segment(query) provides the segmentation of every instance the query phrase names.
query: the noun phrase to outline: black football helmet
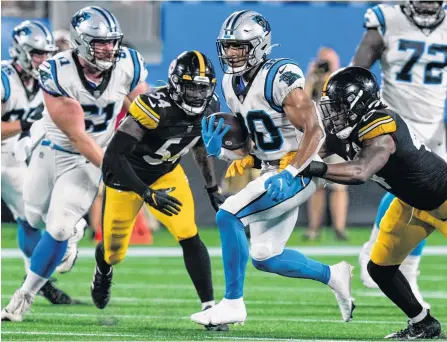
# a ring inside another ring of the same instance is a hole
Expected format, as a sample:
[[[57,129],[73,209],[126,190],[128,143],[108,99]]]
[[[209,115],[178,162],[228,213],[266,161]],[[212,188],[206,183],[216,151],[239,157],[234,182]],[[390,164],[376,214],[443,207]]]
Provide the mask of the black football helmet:
[[[337,135],[339,139],[347,139],[362,117],[374,109],[379,109],[387,107],[380,101],[380,88],[374,75],[367,69],[360,67],[348,67],[339,70],[328,77],[323,87],[320,105],[323,122],[328,133]]]
[[[421,28],[429,29],[439,24],[443,20],[445,16],[445,12],[444,8],[445,4],[445,1],[408,1],[403,8],[406,15],[412,20]]]
[[[203,113],[208,104],[211,100],[216,86],[216,77],[213,65],[209,59],[203,54],[198,51],[186,51],[179,55],[171,64],[169,68],[169,93],[174,102],[185,111],[188,115],[199,115]]]

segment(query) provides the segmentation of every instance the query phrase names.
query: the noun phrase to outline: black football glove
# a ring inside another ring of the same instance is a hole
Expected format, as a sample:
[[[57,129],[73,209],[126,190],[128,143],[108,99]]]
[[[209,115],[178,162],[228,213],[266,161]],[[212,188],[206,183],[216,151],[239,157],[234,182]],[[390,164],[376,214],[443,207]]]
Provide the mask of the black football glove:
[[[307,167],[300,172],[300,175],[304,176],[309,177],[309,176],[322,177],[326,174],[328,167],[326,163],[317,161],[312,161]]]
[[[156,209],[167,216],[178,215],[181,209],[182,203],[172,196],[168,195],[168,193],[176,189],[174,188],[162,189],[156,190],[148,188],[143,195],[143,200],[147,203],[152,207]]]
[[[20,120],[20,123],[22,131],[23,132],[29,131],[29,130],[34,122],[42,118],[43,108],[44,110],[44,105],[42,104],[36,108],[31,112]]]
[[[225,199],[225,197],[221,194],[217,185],[214,186],[209,188],[206,188],[211,204],[216,212],[219,210],[220,205],[224,203]]]

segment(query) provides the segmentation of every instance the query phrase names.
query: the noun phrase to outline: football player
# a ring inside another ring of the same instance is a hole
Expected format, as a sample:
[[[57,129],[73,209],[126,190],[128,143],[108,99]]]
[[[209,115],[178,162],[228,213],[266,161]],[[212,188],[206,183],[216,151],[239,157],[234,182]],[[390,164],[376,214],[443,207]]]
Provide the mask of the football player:
[[[447,25],[443,1],[408,1],[404,5],[378,5],[368,10],[365,16],[366,31],[353,59],[353,65],[369,68],[378,60],[382,71],[382,101],[391,109],[399,113],[409,127],[415,131],[425,145],[447,161],[446,134],[444,121],[447,79],[445,75],[447,68],[447,49],[446,45]],[[360,255],[361,275],[362,280],[367,287],[378,287],[368,275],[367,266],[372,247],[378,235],[381,220],[395,197],[388,192],[381,201],[370,239],[364,246]],[[422,251],[425,244],[425,239],[410,254],[401,265],[401,270],[408,280],[417,298],[429,309],[429,304],[423,301],[417,282]]]
[[[253,152],[263,163],[261,176],[248,184],[243,190],[227,199],[215,217],[220,232],[226,285],[226,291],[223,300],[211,309],[191,315],[191,320],[202,325],[244,322],[247,315],[243,297],[244,279],[249,252],[247,239],[244,232],[244,226],[250,226],[252,263],[257,269],[289,277],[312,279],[328,285],[335,293],[344,321],[351,321],[354,306],[350,288],[351,278],[351,266],[345,262],[329,266],[308,258],[296,250],[284,248],[294,228],[298,215],[299,205],[307,200],[316,188],[315,182],[309,178],[297,176],[316,156],[325,139],[324,129],[313,102],[304,92],[304,75],[292,59],[266,59],[271,49],[271,29],[267,20],[257,12],[245,10],[231,14],[224,22],[217,40],[219,59],[225,74],[221,85],[228,105],[233,113],[237,114],[244,122],[252,136],[255,146]],[[202,122],[202,134],[208,154],[227,160],[241,159],[241,154],[222,148],[222,139],[230,127],[223,127],[223,118],[214,129],[214,115],[208,121],[204,118]],[[292,154],[291,163],[282,172],[278,172],[280,160]],[[249,151],[247,147],[243,152],[247,155]],[[247,156],[248,160],[253,161],[253,157]]]
[[[101,310],[109,303],[112,281],[113,267],[124,259],[136,217],[144,202],[148,205],[151,212],[159,222],[163,223],[182,247],[185,265],[202,303],[202,311],[214,306],[210,259],[207,249],[200,238],[195,221],[194,202],[187,178],[180,163],[181,157],[191,150],[205,180],[206,188],[212,204],[216,212],[224,199],[219,193],[212,163],[207,157],[207,153],[201,137],[201,121],[202,117],[219,111],[219,102],[214,93],[216,79],[213,66],[206,56],[197,51],[188,51],[179,55],[169,66],[168,85],[138,97],[131,105],[127,116],[120,126],[105,154],[103,166],[103,176],[105,187],[103,206],[103,241],[97,245],[95,274],[91,292],[94,303]],[[225,325],[208,329],[227,330]]]
[[[400,265],[417,244],[437,229],[447,237],[447,163],[418,140],[418,136],[397,113],[389,109],[381,100],[378,85],[374,75],[367,69],[359,67],[348,67],[335,73],[328,78],[324,87],[320,105],[328,137],[327,148],[343,157],[347,162],[338,164],[312,163],[302,174],[308,176],[317,176],[343,184],[361,184],[371,179],[395,196],[381,222],[381,227],[367,266],[369,274],[379,287],[409,318],[408,328],[385,337],[400,339],[433,338],[441,333],[440,323],[430,315],[429,310],[423,308],[415,296],[406,278],[399,269]]]
[[[96,195],[101,175],[100,167],[102,163],[104,150],[113,136],[115,122],[125,98],[131,100],[147,90],[146,78],[147,74],[142,57],[134,50],[121,48],[122,33],[116,17],[107,10],[96,6],[82,8],[73,17],[70,24],[72,49],[59,53],[42,64],[39,69],[39,83],[44,92],[45,107],[42,120],[46,132],[42,141],[33,151],[24,187],[25,215],[31,226],[38,228],[46,226],[46,230],[32,255],[30,270],[21,288],[16,291],[1,315],[2,320],[21,321],[25,312],[29,309],[36,294],[47,280],[61,261],[67,249],[68,239],[75,234],[75,227],[89,209]]]
[[[18,162],[15,157],[15,151],[20,135],[28,134],[33,123],[42,117],[43,105],[43,98],[38,82],[38,67],[57,50],[53,36],[47,27],[38,21],[24,21],[14,28],[12,34],[13,39],[10,51],[12,60],[2,61],[1,77],[2,119],[1,127],[2,139],[1,196],[12,213],[18,224],[18,239],[19,247],[23,254],[25,262],[25,269],[28,273],[30,262],[30,258],[41,237],[41,231],[32,227],[26,220],[23,199],[23,191],[24,179],[27,172],[27,166],[24,161]],[[47,281],[41,289],[41,294],[54,304],[68,304],[72,302],[71,298],[62,291],[56,288],[51,281]]]

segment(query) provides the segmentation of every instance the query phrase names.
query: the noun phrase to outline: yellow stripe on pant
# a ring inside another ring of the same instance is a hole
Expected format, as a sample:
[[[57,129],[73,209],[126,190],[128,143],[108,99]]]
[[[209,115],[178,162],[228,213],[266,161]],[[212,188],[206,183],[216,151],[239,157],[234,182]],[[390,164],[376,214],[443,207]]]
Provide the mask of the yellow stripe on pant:
[[[371,259],[376,265],[384,266],[399,265],[421,241],[430,235],[435,229],[440,231],[447,238],[447,221],[442,221],[444,217],[447,217],[447,201],[442,204],[439,208],[431,211],[426,211],[415,209],[399,199],[395,197],[380,223],[380,231],[371,253]]]
[[[144,202],[140,196],[131,191],[122,191],[106,186],[103,207],[103,236],[105,256],[105,261],[111,265],[115,265],[123,260],[128,249],[129,243],[136,217]],[[161,189],[175,187],[176,189],[169,194],[179,200],[183,205],[179,214],[170,217],[149,206],[151,212],[171,233],[177,241],[187,239],[197,235],[197,227],[195,222],[193,197],[185,174],[182,167],[179,164],[174,170],[164,175],[151,185],[152,189]]]

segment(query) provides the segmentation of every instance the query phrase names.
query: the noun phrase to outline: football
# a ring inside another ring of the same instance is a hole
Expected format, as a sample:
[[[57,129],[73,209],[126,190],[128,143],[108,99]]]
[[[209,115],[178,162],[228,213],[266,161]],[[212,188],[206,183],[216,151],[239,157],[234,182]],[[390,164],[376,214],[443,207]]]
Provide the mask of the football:
[[[245,146],[247,142],[249,135],[246,127],[241,116],[237,116],[232,113],[219,112],[209,115],[208,119],[213,116],[216,117],[214,124],[215,128],[217,126],[220,119],[223,118],[225,124],[230,126],[230,130],[226,133],[223,139],[223,148],[230,150],[236,150]]]

